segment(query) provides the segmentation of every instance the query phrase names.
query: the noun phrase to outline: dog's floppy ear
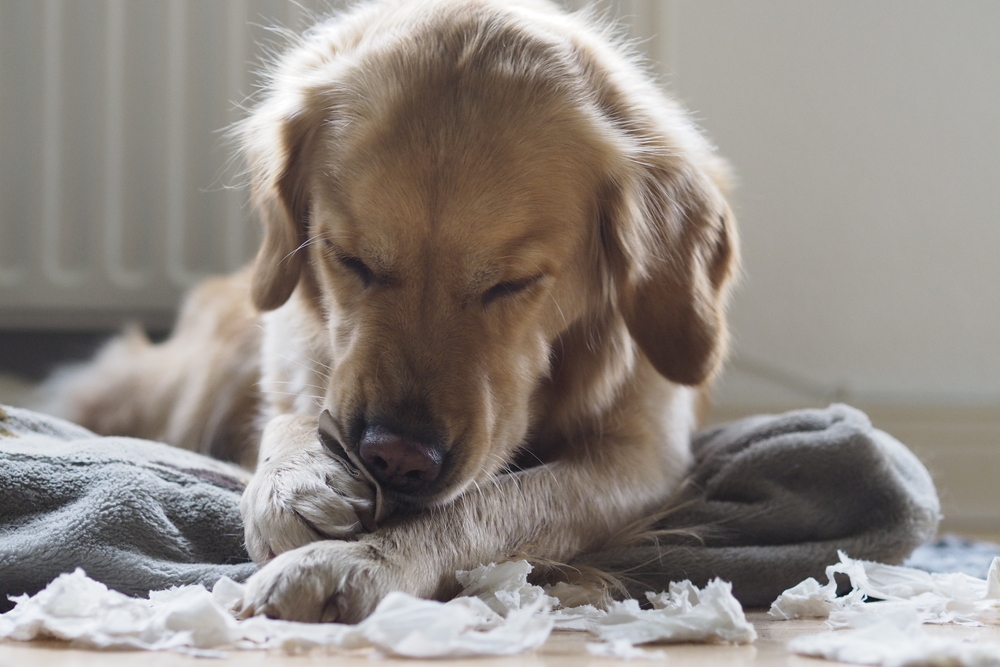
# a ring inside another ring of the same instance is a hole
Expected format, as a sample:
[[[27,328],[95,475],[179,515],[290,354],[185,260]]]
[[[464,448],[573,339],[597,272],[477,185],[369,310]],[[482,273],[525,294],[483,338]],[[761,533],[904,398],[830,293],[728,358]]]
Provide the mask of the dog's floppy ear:
[[[738,243],[733,216],[720,189],[725,166],[706,149],[693,154],[665,144],[663,136],[643,141],[639,154],[629,156],[629,166],[609,183],[603,198],[602,233],[613,260],[615,288],[618,306],[632,338],[662,376],[682,385],[698,385],[709,379],[723,360],[729,338],[725,311],[729,284],[738,264]]]
[[[255,260],[252,281],[252,296],[254,304],[261,310],[273,310],[286,302],[298,283],[305,260],[305,248],[310,210],[309,178],[312,149],[322,122],[323,104],[309,104],[307,96],[303,95],[291,105],[288,100],[270,99],[256,109],[243,125],[242,138],[251,178],[251,199],[264,224],[264,238]]]

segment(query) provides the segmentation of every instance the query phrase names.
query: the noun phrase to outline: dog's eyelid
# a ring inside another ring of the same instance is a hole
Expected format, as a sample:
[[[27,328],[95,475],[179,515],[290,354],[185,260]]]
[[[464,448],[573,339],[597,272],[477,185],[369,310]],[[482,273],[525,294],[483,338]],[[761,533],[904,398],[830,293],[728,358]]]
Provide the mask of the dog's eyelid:
[[[363,260],[355,256],[341,252],[336,255],[337,259],[342,265],[355,274],[361,279],[366,288],[376,281],[376,275]]]
[[[544,278],[544,274],[540,273],[523,279],[509,280],[498,282],[483,293],[481,298],[483,306],[486,306],[498,299],[505,297],[514,296],[524,291],[537,284]]]
[[[380,258],[376,256],[374,260],[376,269],[359,257],[349,252],[328,238],[324,238],[323,242],[326,249],[326,256],[331,258],[357,276],[363,283],[366,288],[374,284],[389,285],[398,284],[398,276],[390,270],[386,269]]]

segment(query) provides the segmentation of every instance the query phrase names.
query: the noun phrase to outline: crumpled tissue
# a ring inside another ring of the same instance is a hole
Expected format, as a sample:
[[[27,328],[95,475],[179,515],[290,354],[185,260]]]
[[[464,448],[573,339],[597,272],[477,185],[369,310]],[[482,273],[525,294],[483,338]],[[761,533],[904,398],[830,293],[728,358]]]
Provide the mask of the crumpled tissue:
[[[669,592],[647,595],[655,608],[642,610],[636,600],[613,603],[606,611],[590,605],[562,607],[559,596],[581,598],[565,584],[545,589],[526,582],[532,567],[526,561],[513,561],[456,573],[464,595],[445,603],[417,598],[398,592],[387,595],[369,618],[356,625],[295,623],[259,617],[238,621],[230,611],[242,599],[244,587],[224,577],[210,591],[201,586],[187,586],[151,593],[148,599],[130,598],[88,578],[82,570],[60,576],[36,595],[15,597],[16,608],[0,616],[0,639],[28,640],[45,637],[67,640],[79,648],[168,650],[208,657],[220,655],[223,649],[278,649],[294,653],[321,647],[347,650],[368,649],[399,657],[430,658],[517,654],[541,646],[554,628],[587,631],[605,641],[587,646],[595,654],[625,658],[659,657],[657,652],[635,648],[636,644],[655,642],[751,642],[757,637],[726,582],[714,581],[701,590],[687,582],[671,584]]]
[[[821,585],[811,577],[781,594],[772,604],[769,614],[778,619],[791,619],[803,617],[829,618],[832,626],[849,625],[847,618],[857,613],[872,614],[890,608],[907,608],[915,610],[923,623],[955,623],[978,626],[984,621],[1000,617],[1000,559],[995,559],[985,580],[961,573],[937,574],[909,568],[853,559],[839,551],[840,562],[826,568],[827,584]],[[837,597],[836,573],[850,578],[852,589],[846,596]]]
[[[606,614],[590,620],[587,630],[609,642],[626,640],[633,644],[657,642],[701,642],[750,643],[756,639],[756,630],[746,619],[741,604],[731,595],[731,583],[716,579],[707,583],[704,589],[699,589],[688,581],[670,584],[668,592],[658,594],[646,593],[653,606],[652,610],[642,610],[635,599],[612,603]]]
[[[586,631],[615,646],[655,643],[706,642],[727,643],[750,643],[756,639],[755,628],[746,619],[742,608],[731,592],[731,584],[718,579],[711,581],[702,590],[688,581],[671,583],[668,591],[657,594],[650,592],[645,594],[653,609],[641,609],[638,600],[613,601],[606,610],[588,604],[570,607],[562,606],[561,599],[581,599],[587,597],[579,588],[563,583],[544,589],[527,582],[531,567],[527,561],[511,561],[483,566],[470,571],[457,573],[459,582],[466,587],[460,595],[476,595],[501,616],[528,605],[542,605],[556,629]],[[592,651],[608,656],[616,649],[598,644]]]
[[[841,630],[795,637],[787,646],[794,653],[844,662],[891,667],[921,667],[925,666],[974,667],[1000,664],[1000,644],[985,642],[968,642],[949,638],[928,636],[922,629],[919,613],[913,609],[898,607],[884,610],[877,614],[859,614],[850,619],[850,630]]]
[[[828,583],[822,586],[812,577],[786,591],[773,602],[769,615],[784,620],[804,617],[827,618],[827,624],[835,631],[797,637],[788,646],[793,652],[849,662],[890,666],[946,664],[960,666],[1000,663],[1000,644],[968,642],[928,635],[919,627],[923,624],[953,624],[977,626],[1000,618],[1000,558],[994,559],[986,581],[962,573],[934,574],[910,568],[852,559],[840,552],[840,562],[827,568]],[[846,596],[837,597],[836,573],[850,578],[852,589]]]
[[[536,604],[512,611],[504,619],[477,598],[461,597],[446,603],[421,599],[397,592],[387,595],[369,618],[356,625],[294,623],[259,617],[238,621],[229,610],[243,595],[243,586],[225,578],[216,583],[211,593],[201,586],[187,586],[151,593],[149,599],[130,598],[88,578],[81,569],[60,576],[34,597],[20,596],[14,609],[0,617],[0,638],[23,640],[46,637],[68,640],[78,647],[173,650],[200,655],[212,655],[207,649],[234,648],[280,648],[293,653],[321,646],[349,649],[375,648],[391,655],[421,658],[516,654],[542,645],[550,634],[553,622],[546,617],[536,618],[541,605]]]

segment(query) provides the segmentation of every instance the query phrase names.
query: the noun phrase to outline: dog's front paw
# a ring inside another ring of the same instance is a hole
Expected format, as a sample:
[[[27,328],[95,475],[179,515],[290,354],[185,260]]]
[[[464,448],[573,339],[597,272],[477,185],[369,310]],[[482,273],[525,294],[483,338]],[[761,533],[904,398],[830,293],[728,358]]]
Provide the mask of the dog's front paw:
[[[330,455],[319,443],[315,431],[315,420],[305,434],[291,422],[292,417],[274,419],[265,432],[263,450],[271,439],[269,455],[261,460],[257,470],[244,492],[241,503],[247,549],[254,562],[262,563],[280,554],[319,540],[349,538],[360,532],[373,527],[375,492],[370,483],[343,460]],[[275,438],[286,438],[279,447],[273,443]]]
[[[313,543],[277,556],[247,581],[244,599],[238,613],[241,618],[260,615],[291,621],[356,623],[368,616],[388,591],[412,588],[401,575],[401,569],[375,546],[362,542],[325,541]]]

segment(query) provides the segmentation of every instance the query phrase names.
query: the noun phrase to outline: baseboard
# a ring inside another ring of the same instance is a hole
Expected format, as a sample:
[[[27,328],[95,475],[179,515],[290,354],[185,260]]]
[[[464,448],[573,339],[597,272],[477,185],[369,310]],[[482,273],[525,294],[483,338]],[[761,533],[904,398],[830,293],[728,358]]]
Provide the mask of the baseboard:
[[[917,454],[931,472],[940,496],[944,518],[942,531],[995,535],[1000,533],[1000,406],[855,405],[867,413],[876,427],[894,436]],[[779,406],[715,405],[710,414],[710,421],[716,423],[754,414],[780,412],[802,406]]]

